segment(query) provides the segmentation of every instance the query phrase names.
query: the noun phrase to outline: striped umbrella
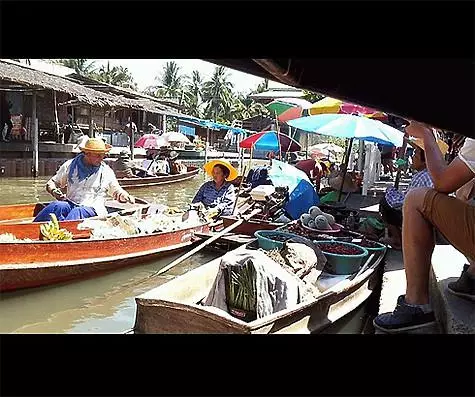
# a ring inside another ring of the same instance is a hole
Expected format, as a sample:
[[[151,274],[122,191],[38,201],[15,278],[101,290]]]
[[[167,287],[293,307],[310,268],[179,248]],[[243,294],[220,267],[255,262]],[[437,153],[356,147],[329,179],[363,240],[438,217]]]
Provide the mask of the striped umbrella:
[[[277,151],[286,152],[296,152],[301,150],[301,147],[299,143],[288,136],[284,134],[279,133],[275,131],[267,131],[254,134],[245,139],[241,141],[239,145],[241,148],[259,150],[277,152]]]
[[[309,108],[312,104],[304,99],[294,98],[280,98],[282,99],[277,99],[265,106],[271,112],[272,116],[276,116],[280,122],[284,122],[301,117],[303,114],[304,110]]]
[[[350,103],[344,102],[340,100],[328,97],[327,97],[315,103],[308,108],[309,115],[326,114],[357,114],[376,119],[386,119],[387,115],[383,113],[371,108]]]

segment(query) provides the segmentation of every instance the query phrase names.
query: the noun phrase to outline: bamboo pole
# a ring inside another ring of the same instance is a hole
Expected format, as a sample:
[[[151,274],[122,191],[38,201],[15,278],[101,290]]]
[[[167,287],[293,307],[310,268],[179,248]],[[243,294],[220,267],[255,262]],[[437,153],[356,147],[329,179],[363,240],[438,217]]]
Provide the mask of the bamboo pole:
[[[33,155],[33,168],[32,173],[34,178],[38,177],[39,163],[39,133],[37,117],[37,98],[36,93],[37,92],[33,91],[32,98],[32,123],[31,123],[33,131],[32,135]]]
[[[205,145],[205,165],[208,161],[208,150],[209,138],[209,133],[210,131],[208,126],[207,128]]]
[[[89,136],[93,138],[94,137],[95,137],[94,127],[93,114],[93,110],[92,105],[90,105],[89,110]]]
[[[336,201],[340,201],[341,199],[342,192],[345,179],[347,172],[348,163],[352,146],[354,138],[350,138],[348,148],[346,155],[346,159],[345,159],[343,175],[342,181],[339,189],[338,200]]]
[[[134,150],[135,138],[135,134],[133,128],[131,115],[130,117],[129,115],[130,136],[130,147],[131,157],[130,155],[131,160],[134,160]]]
[[[57,109],[57,95],[55,90],[53,90],[53,102],[54,110],[55,124],[56,136],[59,137],[59,125]],[[64,143],[64,136],[63,134],[61,141],[61,143],[65,144]]]

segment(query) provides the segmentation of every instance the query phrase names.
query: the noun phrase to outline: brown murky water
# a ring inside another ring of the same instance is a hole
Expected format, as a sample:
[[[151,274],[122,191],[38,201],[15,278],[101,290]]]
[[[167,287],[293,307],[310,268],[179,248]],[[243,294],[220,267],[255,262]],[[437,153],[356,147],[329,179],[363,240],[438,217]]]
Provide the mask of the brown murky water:
[[[78,281],[46,287],[0,294],[0,333],[120,333],[132,328],[135,316],[135,308],[134,297],[198,266],[216,257],[216,253],[202,252],[185,261],[162,276],[146,279],[150,274],[155,272],[178,257],[180,253],[174,254],[160,260],[119,270],[113,273],[86,280]],[[51,200],[50,195],[45,192],[44,187],[47,178],[0,178],[0,204],[28,203]],[[132,194],[152,202],[184,208],[191,200],[199,187],[206,178],[201,174],[193,180],[154,188],[142,189],[133,189]]]

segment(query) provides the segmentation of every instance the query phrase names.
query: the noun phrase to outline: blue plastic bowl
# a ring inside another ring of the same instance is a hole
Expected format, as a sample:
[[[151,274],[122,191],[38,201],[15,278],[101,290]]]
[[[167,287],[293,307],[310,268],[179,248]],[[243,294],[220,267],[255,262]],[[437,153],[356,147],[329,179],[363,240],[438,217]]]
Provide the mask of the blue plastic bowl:
[[[298,235],[290,233],[270,230],[259,230],[254,233],[254,236],[257,237],[259,247],[265,250],[270,250],[283,247],[284,241],[278,241],[281,239],[286,241],[292,238],[297,237],[301,238]],[[274,239],[271,237],[276,237],[279,239]]]
[[[361,253],[356,255],[350,255],[336,254],[328,252],[322,249],[323,253],[327,259],[327,270],[331,273],[339,275],[347,275],[352,274],[358,271],[368,256],[368,250],[355,244],[338,241],[315,241],[320,248],[320,244],[339,244],[349,246],[361,250]]]

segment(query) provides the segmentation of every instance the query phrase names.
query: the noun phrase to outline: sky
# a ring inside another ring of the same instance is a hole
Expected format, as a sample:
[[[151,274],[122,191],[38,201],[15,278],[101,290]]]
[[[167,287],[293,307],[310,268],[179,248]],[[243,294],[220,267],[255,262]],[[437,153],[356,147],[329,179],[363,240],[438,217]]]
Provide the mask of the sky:
[[[111,67],[121,65],[128,68],[138,85],[138,89],[142,90],[151,85],[158,85],[154,78],[162,73],[164,65],[170,61],[175,61],[181,68],[181,72],[187,75],[191,75],[193,70],[199,70],[205,81],[211,77],[216,65],[208,62],[197,59],[102,59],[94,59],[97,66],[106,65],[109,60]],[[256,88],[264,79],[231,69],[229,69],[230,80],[233,84],[233,91],[238,92],[247,93]]]

